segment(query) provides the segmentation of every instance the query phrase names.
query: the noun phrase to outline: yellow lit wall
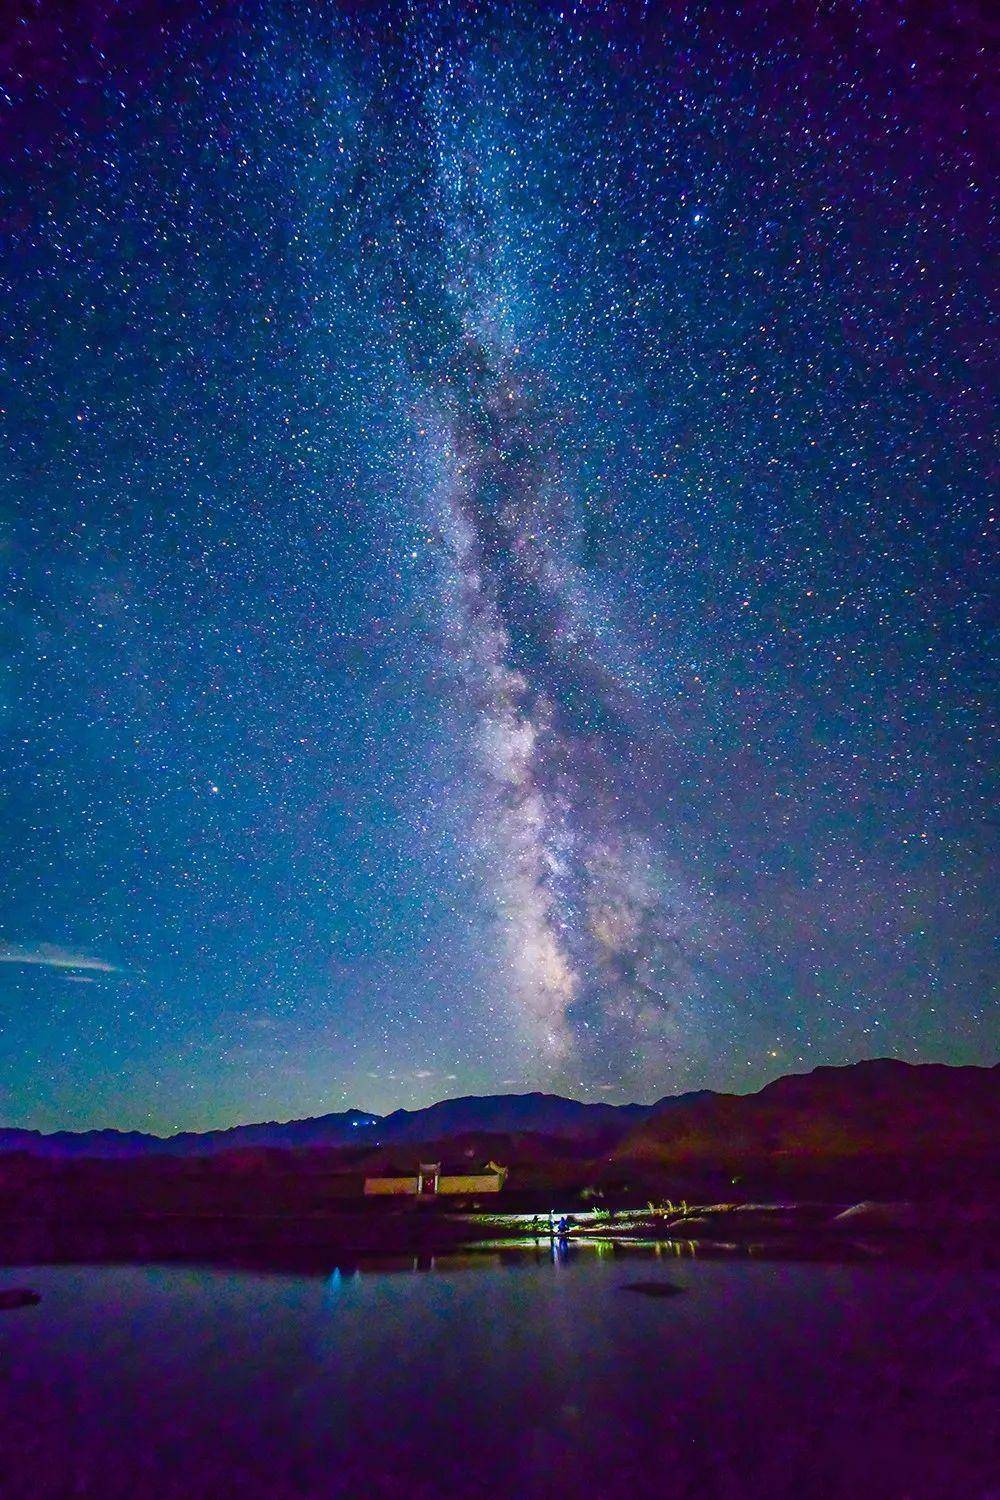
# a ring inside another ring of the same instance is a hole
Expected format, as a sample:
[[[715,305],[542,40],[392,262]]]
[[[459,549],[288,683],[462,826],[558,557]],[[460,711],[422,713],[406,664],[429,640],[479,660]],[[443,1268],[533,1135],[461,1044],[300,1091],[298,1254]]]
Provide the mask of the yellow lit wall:
[[[364,1184],[364,1194],[369,1195],[417,1195],[417,1176],[404,1177],[366,1178]]]
[[[465,1193],[494,1192],[500,1191],[503,1179],[499,1174],[470,1175],[440,1176],[438,1183],[438,1193],[456,1194]]]

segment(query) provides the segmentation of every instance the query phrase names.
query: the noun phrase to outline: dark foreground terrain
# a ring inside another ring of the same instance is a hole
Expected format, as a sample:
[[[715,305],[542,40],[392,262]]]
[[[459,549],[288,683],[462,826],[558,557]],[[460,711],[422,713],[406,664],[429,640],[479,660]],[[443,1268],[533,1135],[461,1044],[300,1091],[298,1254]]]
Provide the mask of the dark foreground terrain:
[[[50,1213],[8,1213],[0,1219],[0,1265],[129,1261],[202,1261],[321,1271],[387,1257],[422,1259],[463,1248],[572,1246],[627,1250],[660,1244],[683,1256],[751,1255],[757,1258],[965,1265],[985,1268],[1000,1265],[1000,1214],[992,1203],[938,1197],[919,1200],[679,1201],[596,1208],[565,1193],[553,1206],[539,1195],[523,1194],[516,1208],[506,1196],[461,1206],[440,1202],[360,1200],[304,1211],[275,1204],[262,1208],[254,1193],[241,1205],[192,1208],[82,1203],[59,1194]]]
[[[322,1266],[375,1254],[431,1254],[483,1239],[549,1238],[550,1223],[574,1214],[571,1235],[624,1243],[641,1239],[676,1242],[704,1253],[746,1253],[826,1258],[873,1255],[993,1265],[998,1241],[997,1145],[1000,1135],[1000,1069],[908,1065],[882,1060],[779,1079],[752,1096],[699,1094],[664,1100],[650,1109],[589,1105],[542,1095],[457,1100],[380,1120],[356,1111],[331,1119],[352,1144],[220,1149],[216,1132],[202,1151],[186,1136],[176,1152],[152,1138],[50,1137],[8,1131],[8,1149],[0,1152],[0,1263],[125,1259],[221,1259]],[[502,1194],[421,1201],[364,1197],[365,1176],[409,1171],[428,1158],[462,1171],[492,1158],[509,1168]],[[307,1124],[311,1139],[334,1127],[314,1121],[247,1129],[292,1132]]]

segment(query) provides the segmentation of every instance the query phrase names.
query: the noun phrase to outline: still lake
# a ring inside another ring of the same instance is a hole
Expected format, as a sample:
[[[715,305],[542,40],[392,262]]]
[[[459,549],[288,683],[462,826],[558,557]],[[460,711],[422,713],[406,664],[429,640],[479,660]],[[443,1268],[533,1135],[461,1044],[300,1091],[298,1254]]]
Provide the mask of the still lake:
[[[321,1277],[173,1266],[31,1267],[0,1271],[0,1286],[31,1285],[42,1293],[41,1305],[0,1315],[0,1494],[7,1500],[81,1496],[102,1500],[227,1500],[355,1500],[557,1496],[769,1497],[900,1497],[978,1500],[997,1493],[990,1465],[996,1415],[988,1363],[997,1357],[996,1276],[987,1272],[581,1255],[556,1263],[546,1257],[438,1259],[431,1271],[336,1273]],[[673,1283],[680,1294],[656,1298],[625,1289],[633,1281]]]

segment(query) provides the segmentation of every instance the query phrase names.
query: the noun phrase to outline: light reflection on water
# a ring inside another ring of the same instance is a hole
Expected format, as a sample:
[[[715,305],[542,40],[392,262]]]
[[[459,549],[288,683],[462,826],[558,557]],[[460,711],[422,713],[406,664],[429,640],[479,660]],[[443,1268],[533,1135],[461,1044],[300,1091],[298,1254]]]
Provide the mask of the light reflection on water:
[[[619,1241],[591,1236],[579,1238],[527,1236],[519,1239],[483,1240],[460,1251],[428,1252],[360,1257],[336,1266],[330,1278],[333,1289],[353,1275],[410,1272],[432,1272],[445,1273],[515,1266],[563,1266],[576,1259],[603,1261],[621,1258],[660,1261],[696,1257],[700,1246],[693,1240],[641,1240]],[[720,1247],[735,1250],[735,1246]]]

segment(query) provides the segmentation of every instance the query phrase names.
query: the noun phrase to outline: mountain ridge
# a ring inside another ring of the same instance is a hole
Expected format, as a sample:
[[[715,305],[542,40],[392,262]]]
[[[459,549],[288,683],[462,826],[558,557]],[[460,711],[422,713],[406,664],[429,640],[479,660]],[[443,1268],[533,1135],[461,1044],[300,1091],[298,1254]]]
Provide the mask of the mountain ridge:
[[[0,1127],[0,1155],[18,1151],[49,1157],[126,1158],[144,1156],[199,1156],[255,1147],[298,1149],[313,1146],[379,1145],[441,1138],[473,1129],[530,1130],[559,1137],[598,1134],[614,1130],[619,1122],[622,1132],[657,1105],[613,1105],[599,1101],[587,1102],[536,1091],[524,1094],[470,1095],[439,1101],[420,1110],[397,1109],[384,1116],[356,1109],[287,1121],[256,1122],[202,1132],[179,1132],[169,1137],[108,1127],[79,1132],[69,1131],[45,1132],[15,1127]]]
[[[1000,1133],[1000,1066],[915,1064],[882,1057],[840,1067],[820,1066],[806,1074],[783,1075],[750,1095],[711,1093],[676,1110],[657,1108],[616,1144],[615,1160],[664,1169],[792,1165],[797,1161],[850,1161],[893,1156],[930,1159],[950,1156],[986,1156],[995,1152]]]
[[[821,1065],[806,1073],[781,1075],[750,1094],[734,1094],[705,1089],[664,1096],[652,1104],[588,1102],[535,1090],[524,1094],[464,1095],[415,1110],[398,1109],[383,1116],[355,1108],[297,1120],[256,1122],[202,1132],[179,1132],[171,1137],[112,1128],[50,1132],[0,1126],[0,1155],[18,1152],[57,1159],[126,1159],[158,1156],[197,1157],[250,1148],[305,1149],[317,1147],[416,1145],[473,1132],[528,1133],[564,1140],[592,1140],[622,1160],[674,1155],[690,1160],[706,1154],[732,1156],[763,1148],[759,1135],[784,1139],[793,1121],[809,1116],[813,1138],[822,1119],[829,1140],[848,1126],[857,1134],[864,1115],[869,1133],[877,1127],[898,1137],[903,1119],[880,1118],[902,1108],[913,1140],[925,1141],[936,1126],[978,1105],[987,1115],[981,1132],[965,1120],[962,1137],[985,1135],[993,1116],[1000,1066],[911,1063],[889,1057],[842,1065]],[[914,1100],[931,1112],[930,1130],[913,1112]],[[794,1135],[790,1146],[772,1145],[766,1149],[795,1150]]]

